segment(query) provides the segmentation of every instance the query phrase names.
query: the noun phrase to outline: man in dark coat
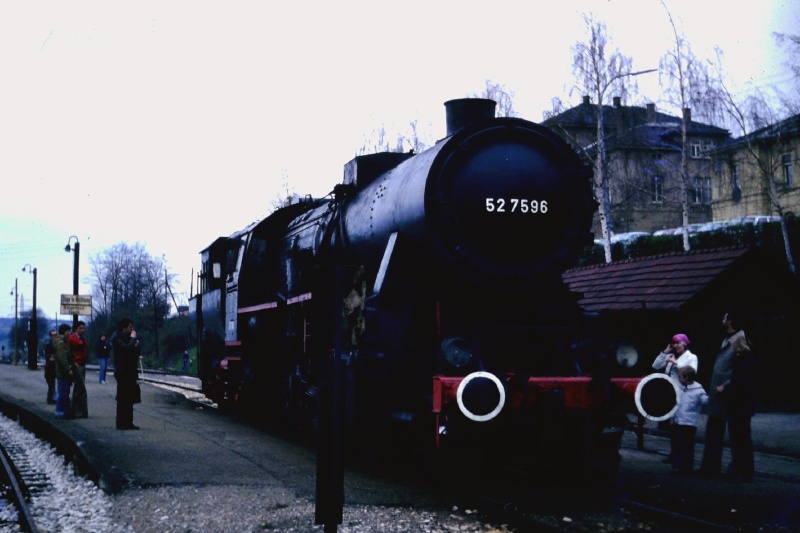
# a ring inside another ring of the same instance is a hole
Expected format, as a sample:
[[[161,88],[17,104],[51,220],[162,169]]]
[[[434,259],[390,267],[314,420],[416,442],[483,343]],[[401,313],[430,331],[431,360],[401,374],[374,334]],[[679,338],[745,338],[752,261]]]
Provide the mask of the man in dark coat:
[[[133,405],[140,402],[140,391],[138,383],[138,362],[140,354],[139,340],[137,339],[133,321],[128,318],[124,318],[119,321],[117,330],[112,337],[112,351],[114,359],[114,376],[117,382],[117,401],[116,428],[122,430],[137,430],[140,428],[133,424]]]
[[[55,347],[53,343],[57,336],[57,331],[52,329],[49,333],[50,340],[46,343],[44,348],[45,360],[44,376],[47,384],[47,391],[46,402],[49,404],[55,404],[57,396],[56,391],[55,349]]]

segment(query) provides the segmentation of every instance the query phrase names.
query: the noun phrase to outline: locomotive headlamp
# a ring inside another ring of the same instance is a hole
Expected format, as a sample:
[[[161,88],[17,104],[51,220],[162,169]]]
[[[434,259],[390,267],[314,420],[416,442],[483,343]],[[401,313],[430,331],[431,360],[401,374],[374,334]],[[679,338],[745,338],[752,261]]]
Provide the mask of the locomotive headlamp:
[[[457,369],[467,365],[472,359],[471,347],[467,341],[459,337],[453,337],[444,340],[441,344],[441,354],[447,364]]]
[[[631,368],[637,364],[639,356],[637,348],[633,344],[626,342],[622,342],[617,344],[614,350],[614,357],[617,364],[624,368]]]

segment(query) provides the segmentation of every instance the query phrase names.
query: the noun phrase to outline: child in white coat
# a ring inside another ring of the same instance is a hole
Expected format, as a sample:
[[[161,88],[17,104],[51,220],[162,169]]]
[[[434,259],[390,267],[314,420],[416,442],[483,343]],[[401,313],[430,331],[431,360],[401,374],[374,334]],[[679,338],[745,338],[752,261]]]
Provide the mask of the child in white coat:
[[[708,396],[702,385],[694,381],[696,370],[689,365],[678,368],[679,389],[680,393],[678,403],[678,408],[671,421],[672,455],[672,466],[673,472],[683,474],[693,472],[694,463],[695,439],[701,413],[704,407],[708,402]]]

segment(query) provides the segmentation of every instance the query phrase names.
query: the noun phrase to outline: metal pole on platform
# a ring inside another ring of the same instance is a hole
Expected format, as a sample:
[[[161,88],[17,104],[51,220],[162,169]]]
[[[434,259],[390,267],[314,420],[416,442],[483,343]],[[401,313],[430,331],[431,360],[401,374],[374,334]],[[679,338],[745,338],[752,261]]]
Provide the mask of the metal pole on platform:
[[[15,278],[14,297],[15,295],[15,311],[14,334],[14,342],[13,353],[11,356],[14,365],[18,364],[18,327],[19,305],[18,278]]]
[[[26,264],[21,271],[25,272],[26,269],[32,273],[33,277],[33,304],[30,325],[28,333],[28,368],[35,371],[38,367],[37,357],[38,345],[38,333],[37,310],[37,268],[32,268],[30,264]]]
[[[324,533],[335,533],[342,522],[344,501],[344,476],[343,443],[345,399],[344,374],[344,362],[342,356],[342,331],[343,321],[341,309],[342,302],[344,267],[335,266],[333,276],[334,293],[333,302],[322,304],[322,310],[333,313],[333,352],[322,361],[321,370],[319,408],[317,472],[315,524],[324,524]]]
[[[68,253],[73,250],[74,254],[73,281],[73,295],[77,296],[79,293],[79,264],[80,244],[77,236],[74,235],[69,237],[65,250]],[[73,331],[77,329],[78,315],[74,313],[73,318]],[[74,245],[70,248],[70,243],[73,238],[75,239]]]

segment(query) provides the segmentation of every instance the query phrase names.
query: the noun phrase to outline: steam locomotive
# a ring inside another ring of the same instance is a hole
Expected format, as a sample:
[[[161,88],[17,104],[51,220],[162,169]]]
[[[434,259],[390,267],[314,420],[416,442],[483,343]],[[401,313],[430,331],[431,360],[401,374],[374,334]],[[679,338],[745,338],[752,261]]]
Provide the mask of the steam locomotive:
[[[526,455],[551,464],[568,464],[581,469],[616,468],[621,434],[639,379],[621,376],[617,363],[630,366],[636,354],[618,355],[576,303],[578,298],[562,282],[561,275],[592,240],[592,217],[597,205],[592,196],[591,172],[566,142],[549,130],[525,119],[495,117],[495,101],[469,98],[445,102],[447,135],[422,153],[381,153],[357,157],[345,165],[343,180],[328,197],[299,199],[236,233],[216,240],[202,252],[197,294],[189,302],[199,341],[199,372],[205,394],[222,404],[233,404],[302,426],[312,425],[320,397],[321,363],[335,356],[344,361],[345,417],[348,430],[400,428],[425,446],[444,451],[478,450]]]

